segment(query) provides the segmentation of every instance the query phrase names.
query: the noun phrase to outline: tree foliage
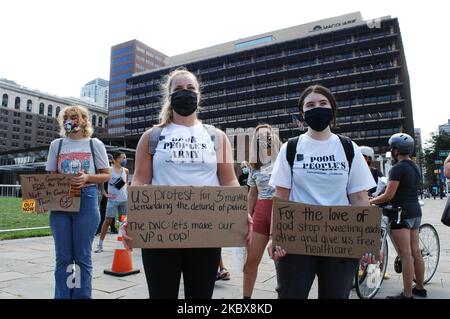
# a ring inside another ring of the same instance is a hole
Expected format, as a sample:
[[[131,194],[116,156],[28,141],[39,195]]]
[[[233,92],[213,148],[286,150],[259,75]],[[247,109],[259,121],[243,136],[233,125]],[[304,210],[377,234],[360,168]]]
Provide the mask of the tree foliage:
[[[438,169],[442,166],[435,163],[436,160],[445,160],[445,157],[439,157],[439,151],[450,150],[450,135],[444,132],[435,132],[431,134],[431,138],[426,142],[427,144],[424,151],[423,163],[425,167],[426,171],[425,176],[425,187],[430,187],[428,186],[437,182],[437,176],[434,172],[434,170]]]

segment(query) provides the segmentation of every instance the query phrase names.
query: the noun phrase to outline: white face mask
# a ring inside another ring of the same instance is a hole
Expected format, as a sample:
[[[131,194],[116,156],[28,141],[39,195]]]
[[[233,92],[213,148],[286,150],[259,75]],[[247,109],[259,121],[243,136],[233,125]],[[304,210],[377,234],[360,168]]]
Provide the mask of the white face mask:
[[[244,174],[248,174],[249,173],[249,169],[246,167],[242,168],[243,175]]]

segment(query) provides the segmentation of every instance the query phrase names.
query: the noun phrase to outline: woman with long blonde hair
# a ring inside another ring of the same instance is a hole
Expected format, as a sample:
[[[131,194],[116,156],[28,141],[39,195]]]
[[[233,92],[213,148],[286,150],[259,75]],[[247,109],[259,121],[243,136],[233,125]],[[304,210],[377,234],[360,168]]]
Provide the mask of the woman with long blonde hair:
[[[185,186],[239,186],[234,170],[230,143],[223,131],[214,128],[205,126],[198,120],[197,113],[201,96],[199,82],[195,75],[185,69],[177,69],[168,74],[162,85],[163,104],[160,115],[160,123],[144,133],[140,139],[136,151],[135,172],[131,186],[148,185]],[[183,273],[185,299],[210,299],[212,296],[221,254],[221,248],[184,248],[182,249],[142,249],[143,262],[150,298],[161,299],[178,299],[180,278]],[[132,239],[126,232],[128,226],[124,225],[124,241],[127,246],[132,246]],[[158,139],[153,140],[153,130],[160,130]],[[154,149],[150,148],[152,141],[156,141]]]
[[[256,127],[250,145],[250,164],[252,169],[248,177],[247,183],[249,187],[248,200],[248,209],[253,221],[253,231],[251,244],[247,248],[247,259],[244,267],[243,288],[243,295],[245,299],[250,299],[252,294],[257,275],[258,267],[269,239],[271,226],[272,199],[275,189],[268,184],[272,173],[273,165],[276,159],[281,146],[280,140],[277,134],[271,126],[267,124],[263,124]]]
[[[96,138],[90,139],[93,132],[88,110],[80,106],[71,106],[63,109],[59,115],[60,134],[62,138],[54,140],[50,146],[46,166],[46,170],[52,173],[74,174],[71,180],[71,186],[80,191],[80,212],[66,212],[52,211],[50,215],[50,224],[55,245],[56,257],[55,280],[55,299],[82,299],[91,298],[92,292],[92,244],[100,219],[98,204],[98,196],[96,184],[100,184],[110,179],[110,171],[108,159],[104,144]]]

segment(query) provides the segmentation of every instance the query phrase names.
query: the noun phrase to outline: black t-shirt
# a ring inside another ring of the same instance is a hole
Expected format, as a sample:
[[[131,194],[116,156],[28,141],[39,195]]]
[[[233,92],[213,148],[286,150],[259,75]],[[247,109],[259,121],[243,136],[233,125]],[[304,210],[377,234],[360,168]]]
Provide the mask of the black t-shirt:
[[[238,179],[239,181],[240,186],[247,186],[247,182],[249,174],[241,174]]]
[[[420,171],[412,160],[404,160],[399,162],[391,168],[389,175],[389,180],[394,181],[399,181],[399,185],[394,197],[391,201],[391,205],[402,207],[404,212],[404,218],[408,219],[422,216],[421,208],[418,199],[417,193],[420,183]]]

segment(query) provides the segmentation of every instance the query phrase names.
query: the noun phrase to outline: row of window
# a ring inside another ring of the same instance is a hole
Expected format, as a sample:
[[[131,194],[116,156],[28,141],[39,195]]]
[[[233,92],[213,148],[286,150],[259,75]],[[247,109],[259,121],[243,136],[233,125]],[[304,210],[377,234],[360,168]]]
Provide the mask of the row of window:
[[[4,107],[8,107],[9,97],[6,93],[2,95],[2,106]],[[19,110],[21,105],[21,101],[20,97],[15,97],[14,104],[14,109]],[[32,112],[32,109],[33,103],[31,99],[28,99],[26,103],[26,111],[28,112]],[[44,103],[41,102],[39,105],[39,114],[44,116],[45,112],[45,107]],[[52,104],[48,104],[47,109],[47,116],[53,116],[53,106]],[[58,116],[61,109],[60,106],[56,106],[56,117]]]

